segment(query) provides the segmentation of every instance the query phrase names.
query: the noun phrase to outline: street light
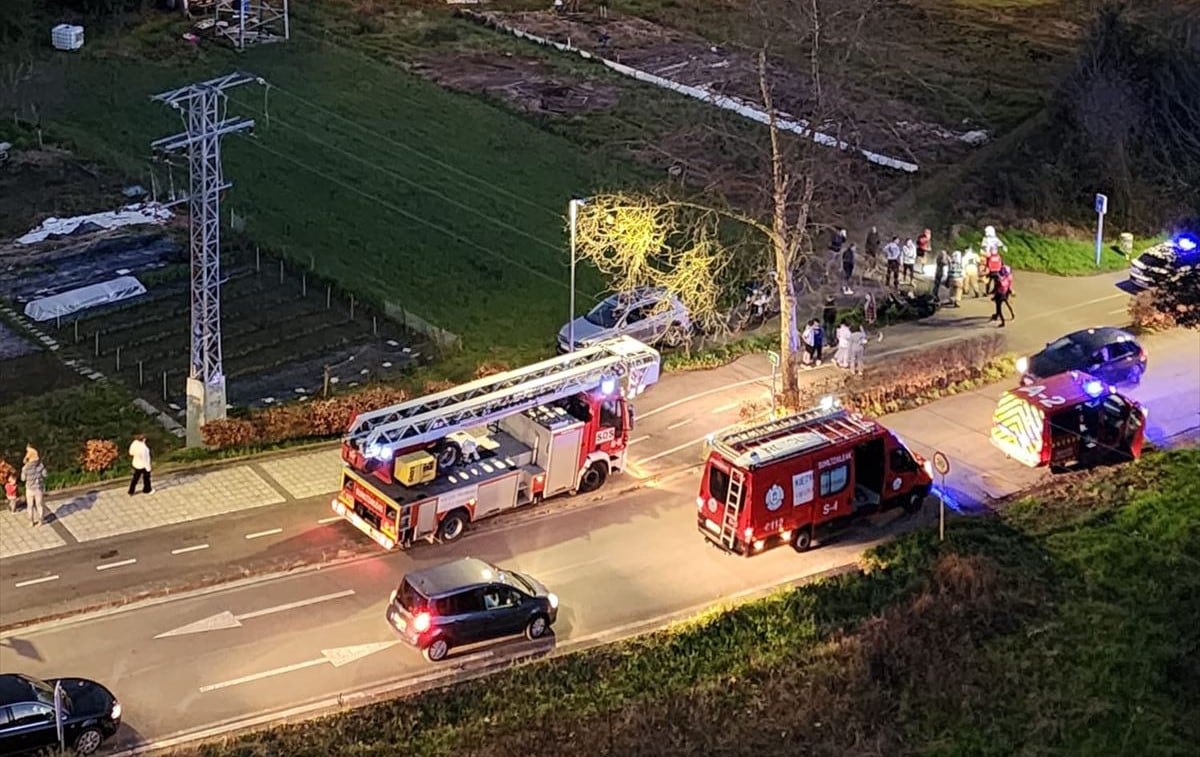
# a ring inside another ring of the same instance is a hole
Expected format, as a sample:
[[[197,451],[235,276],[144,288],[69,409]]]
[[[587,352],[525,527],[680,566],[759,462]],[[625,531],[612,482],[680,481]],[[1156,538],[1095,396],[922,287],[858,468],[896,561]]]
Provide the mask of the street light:
[[[568,208],[570,235],[570,253],[571,257],[570,270],[570,315],[568,323],[568,351],[573,352],[575,348],[574,329],[575,313],[577,246],[577,221],[578,209],[586,204],[587,200],[583,198],[572,198],[569,202]]]

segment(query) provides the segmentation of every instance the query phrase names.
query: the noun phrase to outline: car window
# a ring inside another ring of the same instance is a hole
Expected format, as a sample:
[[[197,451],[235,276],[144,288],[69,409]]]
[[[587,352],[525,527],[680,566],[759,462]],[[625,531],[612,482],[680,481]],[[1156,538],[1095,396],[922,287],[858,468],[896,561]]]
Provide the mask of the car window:
[[[1109,361],[1107,348],[1101,347],[1093,352],[1090,359],[1093,365],[1103,365]]]
[[[29,703],[18,703],[10,706],[9,713],[11,719],[10,726],[26,726],[53,722],[53,710],[41,704]]]
[[[0,707],[0,728],[4,728],[8,723],[9,725],[10,717],[9,712],[7,707]]]
[[[618,323],[623,309],[619,300],[612,299],[603,301],[589,312],[585,317],[588,322],[603,328],[612,328]]]
[[[1132,342],[1127,341],[1116,343],[1110,347],[1114,359],[1126,357],[1135,353],[1138,349],[1137,345]]]
[[[456,610],[456,614],[469,614],[482,611],[484,608],[482,597],[482,590],[476,589],[466,590],[453,596],[454,605]]]
[[[709,478],[708,487],[710,496],[719,502],[725,502],[727,498],[730,484],[730,476],[728,472],[722,470],[714,465],[710,465],[709,470]]]
[[[822,472],[820,478],[820,488],[821,496],[830,496],[839,493],[847,486],[848,478],[849,464],[844,464]]]
[[[427,598],[418,591],[406,578],[401,585],[397,596],[402,607],[411,612],[414,612],[428,604]]]
[[[513,607],[519,604],[519,596],[514,590],[503,586],[494,585],[483,589],[482,596],[485,610],[490,610],[503,609]]]
[[[902,448],[897,448],[892,450],[890,464],[894,472],[908,472],[918,469],[915,461],[908,452],[908,451]]]

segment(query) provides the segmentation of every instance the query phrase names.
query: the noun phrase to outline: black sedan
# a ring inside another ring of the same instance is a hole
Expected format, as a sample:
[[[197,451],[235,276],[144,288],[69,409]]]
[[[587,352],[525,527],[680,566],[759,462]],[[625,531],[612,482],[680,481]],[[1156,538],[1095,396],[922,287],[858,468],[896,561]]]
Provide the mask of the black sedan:
[[[1181,235],[1169,241],[1146,250],[1132,262],[1130,270],[1130,283],[1142,289],[1150,289],[1164,285],[1179,277],[1200,269],[1200,247],[1192,236]]]
[[[109,690],[97,683],[86,679],[72,678],[42,680],[21,674],[0,674],[0,756],[30,754],[59,746],[55,713],[55,684],[61,684],[63,743],[78,754],[86,755],[97,752],[104,740],[118,731],[121,718],[121,705]]]
[[[1147,354],[1131,334],[1121,329],[1110,327],[1100,327],[1074,332],[1047,344],[1045,349],[1027,358],[1017,360],[1017,369],[1022,375],[1022,384],[1029,385],[1041,379],[1074,370],[1088,373],[1111,385],[1139,383],[1146,368]]]

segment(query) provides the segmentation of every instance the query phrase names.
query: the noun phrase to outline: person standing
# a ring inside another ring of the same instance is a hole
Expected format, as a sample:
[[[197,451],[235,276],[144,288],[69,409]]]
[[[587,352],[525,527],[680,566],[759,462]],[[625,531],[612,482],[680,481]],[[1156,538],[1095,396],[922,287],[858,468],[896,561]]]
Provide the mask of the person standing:
[[[995,284],[992,290],[992,296],[995,306],[995,311],[990,320],[999,320],[998,327],[1005,327],[1006,322],[1002,308],[1007,304],[1011,315],[1012,309],[1008,301],[1012,291],[1012,281],[1011,270],[1005,265],[995,279]]]
[[[853,274],[855,269],[857,253],[856,245],[852,243],[842,252],[842,266],[844,281],[842,290],[844,295],[852,295],[853,291],[851,287]]]
[[[814,365],[820,365],[823,360],[824,336],[824,330],[817,319],[812,319],[813,334]]]
[[[815,343],[814,339],[815,333],[815,319],[810,319],[803,330],[801,337],[804,348],[804,353],[802,361],[805,367],[811,366],[815,361],[815,357],[814,353]]]
[[[893,237],[891,241],[885,246],[884,251],[887,269],[885,279],[885,286],[890,286],[898,289],[899,287],[902,252],[900,244],[899,237]]]
[[[948,273],[948,280],[951,293],[952,306],[956,308],[960,307],[963,293],[964,271],[962,251],[955,250],[950,258]]]
[[[963,271],[963,292],[970,292],[974,298],[980,297],[979,284],[979,259],[972,247],[968,247],[962,256],[961,263]]]
[[[826,298],[824,306],[822,310],[822,322],[824,333],[829,334],[833,334],[837,319],[837,314],[836,299],[831,296]],[[837,346],[837,336],[829,342],[830,346]],[[841,335],[839,330],[838,335]]]
[[[829,249],[831,254],[836,255],[840,254],[847,240],[847,233],[845,229],[840,227],[833,230],[830,240]]]
[[[868,338],[864,325],[860,324],[858,329],[848,336],[848,340],[850,344],[848,367],[851,373],[859,376],[863,375],[863,360],[865,352],[865,348]]]
[[[914,267],[917,261],[918,253],[918,249],[914,241],[911,238],[906,240],[902,250],[901,262],[903,273],[903,277],[908,285],[913,285]]]
[[[32,526],[37,526],[43,524],[45,517],[44,494],[44,482],[46,471],[38,452],[32,445],[27,445],[24,463],[21,473],[21,479],[25,484],[26,503]]]
[[[10,511],[15,513],[17,509],[18,493],[17,478],[15,473],[9,473],[5,483],[5,494],[8,506]]]
[[[837,329],[837,349],[835,355],[835,363],[842,368],[849,368],[853,334],[847,322],[843,321]]]
[[[932,237],[931,230],[926,227],[918,237],[916,241],[917,258],[916,262],[923,267],[924,264],[929,257],[932,250]]]
[[[938,252],[935,261],[935,269],[932,292],[933,297],[935,301],[939,300],[940,289],[943,285],[948,283],[946,276],[949,263],[949,255],[947,251],[943,249]]]
[[[132,462],[133,472],[127,493],[132,497],[136,492],[139,480],[141,480],[144,494],[152,494],[151,473],[151,453],[144,434],[138,434],[131,443],[128,452]]]
[[[879,233],[876,227],[872,226],[866,237],[864,251],[867,257],[867,263],[873,271],[876,267],[881,249],[880,245],[881,241]]]

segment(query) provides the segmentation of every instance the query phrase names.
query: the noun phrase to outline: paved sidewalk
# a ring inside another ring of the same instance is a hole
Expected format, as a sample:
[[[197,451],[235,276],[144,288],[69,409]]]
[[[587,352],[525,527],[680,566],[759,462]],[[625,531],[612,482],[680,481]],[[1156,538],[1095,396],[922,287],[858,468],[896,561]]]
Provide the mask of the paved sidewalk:
[[[62,546],[69,543],[82,543],[174,524],[307,498],[336,489],[341,462],[337,449],[306,452],[196,472],[169,473],[156,483],[152,495],[128,495],[125,483],[101,485],[68,498],[48,497],[47,507],[55,517],[52,522],[36,528],[31,526],[26,511],[6,512],[0,518],[0,559]]]

